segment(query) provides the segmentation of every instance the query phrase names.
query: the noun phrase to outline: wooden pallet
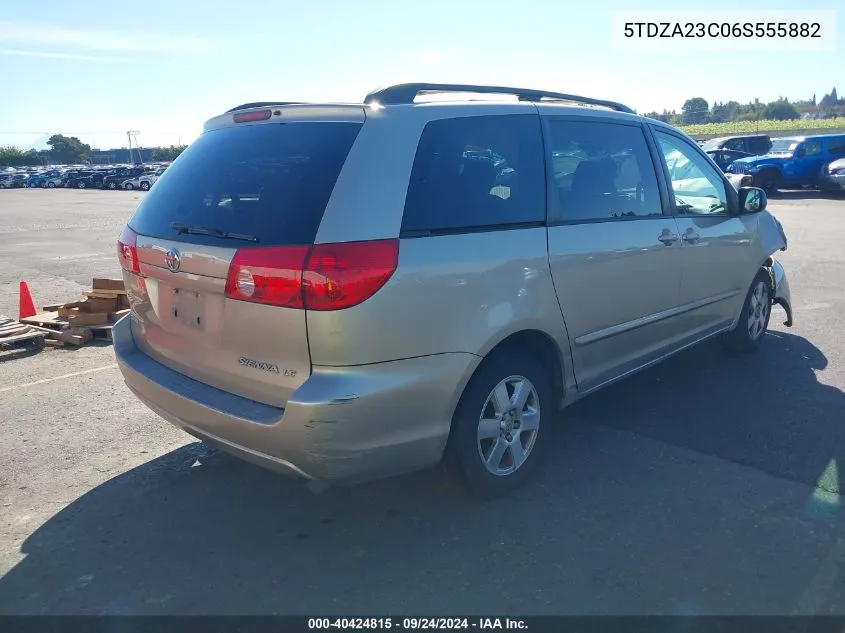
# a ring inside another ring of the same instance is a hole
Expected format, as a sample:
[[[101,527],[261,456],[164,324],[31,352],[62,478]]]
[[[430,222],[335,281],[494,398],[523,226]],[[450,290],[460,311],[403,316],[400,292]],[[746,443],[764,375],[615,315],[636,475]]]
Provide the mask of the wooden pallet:
[[[26,324],[47,336],[48,341],[55,341],[55,345],[68,345],[81,346],[94,339],[111,341],[111,328],[116,321],[129,312],[127,296],[123,280],[119,279],[93,278],[92,290],[83,292],[83,298],[77,301],[43,306],[44,312],[22,320]]]
[[[33,348],[42,348],[44,344],[45,334],[27,325],[0,314],[0,351]]]

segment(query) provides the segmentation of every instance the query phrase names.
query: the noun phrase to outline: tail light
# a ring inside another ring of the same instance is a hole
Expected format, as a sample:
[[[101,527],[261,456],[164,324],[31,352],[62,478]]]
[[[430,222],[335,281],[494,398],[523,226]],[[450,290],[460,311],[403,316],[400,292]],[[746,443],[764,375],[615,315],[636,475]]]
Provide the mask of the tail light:
[[[117,244],[118,257],[122,268],[128,272],[138,274],[140,273],[138,257],[136,245],[137,241],[137,234],[126,225],[120,235]]]
[[[373,296],[390,278],[397,268],[399,244],[398,240],[381,240],[376,241],[298,246],[238,250],[229,268],[226,285],[226,296],[232,299],[293,308],[326,311],[345,309],[359,304]]]
[[[237,250],[229,268],[225,291],[227,297],[238,300],[294,308],[303,308],[302,295],[302,271],[309,250],[308,246],[293,246],[291,247],[277,247]]]

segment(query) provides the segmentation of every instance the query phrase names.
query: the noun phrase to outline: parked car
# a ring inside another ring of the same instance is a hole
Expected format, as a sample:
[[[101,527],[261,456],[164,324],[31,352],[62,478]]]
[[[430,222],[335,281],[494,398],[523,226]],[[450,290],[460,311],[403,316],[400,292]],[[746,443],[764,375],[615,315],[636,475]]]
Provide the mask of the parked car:
[[[105,179],[110,175],[114,173],[114,170],[108,169],[98,169],[93,172],[92,177],[92,185],[97,188],[101,189],[106,188]]]
[[[753,175],[755,186],[760,187],[770,193],[784,187],[820,186],[819,178],[824,165],[845,156],[845,135],[841,134],[818,135],[780,138],[774,140],[772,148],[769,155],[739,159],[733,162],[727,169],[732,172]]]
[[[128,180],[143,175],[147,170],[142,166],[138,167],[133,167],[121,168],[106,176],[103,181],[103,187],[110,189],[119,189]]]
[[[731,163],[740,158],[746,158],[754,155],[745,152],[734,150],[719,149],[705,151],[724,172]]]
[[[28,177],[28,173],[19,172],[11,174],[5,173],[0,180],[0,187],[5,188],[20,188],[25,186],[25,183]]]
[[[704,151],[724,149],[745,152],[752,155],[762,155],[766,154],[770,151],[772,144],[772,140],[770,136],[763,134],[753,134],[755,135],[732,136],[710,139],[702,143],[701,146]]]
[[[823,168],[822,173],[819,178],[819,188],[823,190],[832,191],[845,191],[845,158],[841,158],[830,163]]]
[[[145,191],[149,190],[151,187],[165,170],[166,168],[151,173],[147,173],[128,180],[122,183],[121,187],[128,190],[139,189]]]
[[[86,171],[69,172],[63,179],[63,186],[69,188],[76,188],[80,189],[91,188],[95,188],[93,181],[94,172],[86,170]]]
[[[37,188],[54,188],[62,185],[62,174],[58,171],[49,171],[31,175],[26,182],[26,187]]]
[[[503,87],[406,84],[373,92],[360,105],[276,104],[237,107],[206,122],[203,133],[146,195],[120,235],[117,248],[132,312],[113,327],[114,351],[129,389],[161,416],[196,437],[249,460],[297,476],[332,482],[355,482],[423,468],[444,461],[478,496],[496,496],[519,486],[541,459],[560,408],[704,340],[720,337],[732,350],[750,352],[763,344],[773,304],[782,305],[791,326],[790,293],[783,266],[772,257],[788,246],[782,226],[766,209],[766,194],[758,188],[735,188],[692,139],[672,126],[637,115],[625,105],[590,98]],[[438,102],[436,93],[512,93],[518,100]],[[469,146],[495,151],[502,163],[464,156]],[[676,174],[666,158],[681,154],[692,166]],[[496,185],[497,169],[513,169],[506,185]],[[425,104],[413,104],[421,91],[431,93]]]

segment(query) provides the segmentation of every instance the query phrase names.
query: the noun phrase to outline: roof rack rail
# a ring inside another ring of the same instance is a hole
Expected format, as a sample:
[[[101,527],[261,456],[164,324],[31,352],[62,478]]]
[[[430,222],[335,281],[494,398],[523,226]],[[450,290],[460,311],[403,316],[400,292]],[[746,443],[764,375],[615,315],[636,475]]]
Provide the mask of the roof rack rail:
[[[295,105],[301,105],[301,102],[289,102],[273,101],[271,102],[256,102],[243,104],[226,111],[226,113],[229,113],[242,110],[260,107],[280,106]]]
[[[605,107],[621,112],[635,114],[634,110],[620,103],[587,97],[575,95],[538,90],[499,86],[448,84],[424,83],[407,83],[387,87],[368,94],[364,101],[365,105],[376,102],[386,105],[411,104],[419,94],[458,92],[488,94],[509,94],[517,96],[520,101],[540,101],[544,99]]]

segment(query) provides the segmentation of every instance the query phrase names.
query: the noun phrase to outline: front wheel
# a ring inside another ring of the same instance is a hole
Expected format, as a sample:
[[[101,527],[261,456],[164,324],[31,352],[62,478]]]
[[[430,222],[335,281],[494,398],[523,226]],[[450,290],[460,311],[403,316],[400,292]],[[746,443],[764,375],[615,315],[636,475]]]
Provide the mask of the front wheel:
[[[776,194],[782,183],[782,179],[779,172],[773,169],[767,169],[760,172],[755,180],[759,183],[758,186],[765,191],[767,195],[771,195]]]
[[[86,183],[84,182],[80,182],[77,184],[77,188],[81,189],[85,189],[86,187]]]
[[[131,184],[133,183],[125,183],[124,185],[124,189],[127,190],[133,190],[134,188],[135,187]]]
[[[140,183],[140,189],[146,191],[147,191],[150,189],[150,185],[148,182],[144,181]]]
[[[506,348],[485,359],[468,385],[453,416],[451,433],[446,450],[446,463],[460,476],[473,496],[485,499],[501,496],[520,486],[529,476],[540,460],[547,433],[543,425],[548,425],[555,409],[547,370],[537,358],[519,348]]]
[[[772,277],[768,269],[761,268],[751,285],[745,299],[740,317],[735,328],[726,335],[725,341],[728,349],[733,352],[742,353],[756,351],[759,347],[768,328],[773,300],[772,289]]]
[[[54,182],[50,181],[46,183],[47,188],[55,188],[56,186]]]

